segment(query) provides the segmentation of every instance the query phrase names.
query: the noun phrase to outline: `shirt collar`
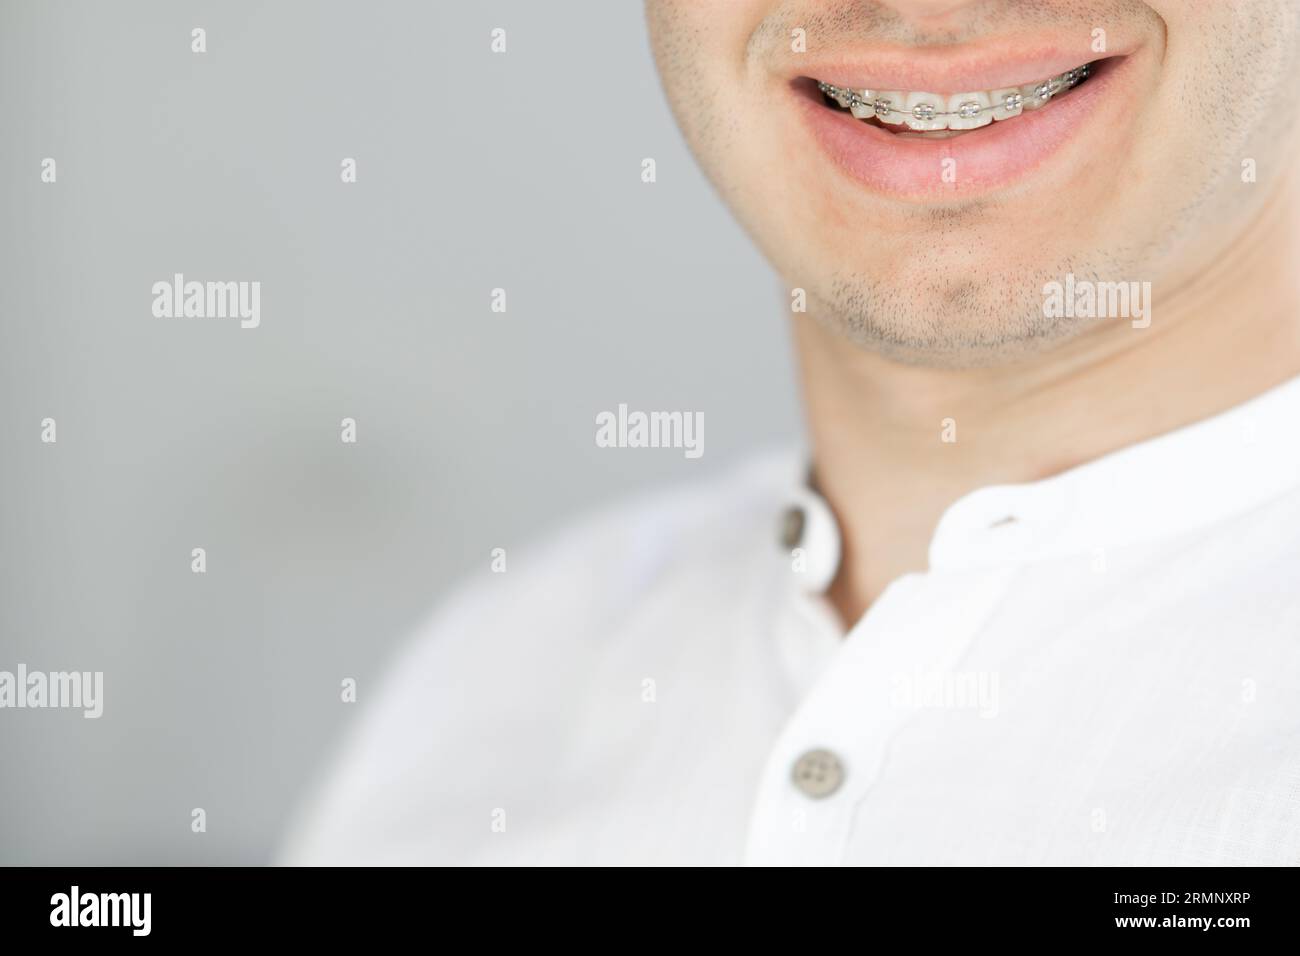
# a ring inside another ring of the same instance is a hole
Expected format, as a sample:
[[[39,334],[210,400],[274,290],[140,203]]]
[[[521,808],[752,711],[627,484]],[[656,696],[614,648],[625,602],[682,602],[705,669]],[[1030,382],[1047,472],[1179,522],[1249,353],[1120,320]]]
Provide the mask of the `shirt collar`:
[[[943,514],[929,545],[929,563],[932,570],[979,567],[1099,552],[1207,527],[1252,509],[1300,487],[1300,377],[1216,416],[1125,448],[1055,476],[1035,482],[982,487],[958,499]],[[838,570],[841,548],[839,528],[827,503],[804,483],[791,491],[779,539],[786,551],[803,548],[807,570],[801,578],[805,591],[823,592]]]

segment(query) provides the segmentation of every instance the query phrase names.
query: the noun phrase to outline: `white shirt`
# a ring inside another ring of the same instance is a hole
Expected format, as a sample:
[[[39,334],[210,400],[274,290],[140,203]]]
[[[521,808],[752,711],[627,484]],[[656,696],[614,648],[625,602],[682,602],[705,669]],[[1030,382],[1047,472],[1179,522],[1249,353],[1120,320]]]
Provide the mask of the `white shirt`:
[[[356,729],[330,781],[292,839],[284,859],[291,863],[968,864],[1300,864],[1300,379],[1231,411],[1036,483],[982,488],[955,502],[940,519],[929,549],[930,569],[898,578],[846,634],[819,591],[834,573],[840,541],[828,508],[801,486],[801,458],[794,454],[761,459],[729,475],[595,516],[532,556],[510,554],[506,573],[489,573],[448,605],[416,640]],[[778,543],[778,525],[792,500],[805,508],[798,554]]]

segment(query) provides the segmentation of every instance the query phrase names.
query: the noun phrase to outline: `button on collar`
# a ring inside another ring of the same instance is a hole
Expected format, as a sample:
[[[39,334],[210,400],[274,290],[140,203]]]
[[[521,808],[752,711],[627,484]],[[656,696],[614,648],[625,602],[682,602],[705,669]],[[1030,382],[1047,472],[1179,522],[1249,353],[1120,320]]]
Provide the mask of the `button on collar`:
[[[783,547],[787,549],[794,549],[802,543],[806,519],[805,511],[801,506],[791,505],[782,515],[779,539]]]
[[[787,500],[787,507],[781,512],[777,536],[777,545],[785,552],[790,568],[802,590],[814,593],[824,592],[837,573],[841,556],[841,541],[838,526],[834,516],[825,500],[805,486],[792,490]]]

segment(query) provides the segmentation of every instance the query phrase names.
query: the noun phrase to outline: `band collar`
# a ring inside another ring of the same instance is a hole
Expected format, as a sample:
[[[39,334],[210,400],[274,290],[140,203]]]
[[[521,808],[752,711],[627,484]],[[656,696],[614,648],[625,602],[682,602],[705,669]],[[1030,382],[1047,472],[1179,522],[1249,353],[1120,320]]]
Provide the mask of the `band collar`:
[[[1298,377],[1213,417],[1120,450],[1045,480],[980,488],[958,499],[941,516],[929,546],[929,568],[935,570],[1033,561],[1070,555],[1085,555],[1207,527],[1300,488],[1300,381]],[[797,561],[803,558],[802,588],[811,592],[824,592],[838,571],[842,548],[839,527],[827,502],[808,486],[806,468],[803,482],[789,491],[777,541]]]

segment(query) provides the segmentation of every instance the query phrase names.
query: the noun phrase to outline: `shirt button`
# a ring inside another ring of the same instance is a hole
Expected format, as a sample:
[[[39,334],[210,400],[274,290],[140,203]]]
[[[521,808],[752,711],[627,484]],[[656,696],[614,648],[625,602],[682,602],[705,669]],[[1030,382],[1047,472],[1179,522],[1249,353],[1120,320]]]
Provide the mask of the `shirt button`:
[[[818,749],[806,752],[797,759],[792,769],[792,779],[797,788],[808,798],[818,799],[830,796],[841,786],[844,778],[844,768],[838,757],[830,751]]]
[[[789,551],[801,544],[806,522],[806,516],[804,510],[797,506],[792,506],[785,511],[782,516],[779,534],[780,543]]]

